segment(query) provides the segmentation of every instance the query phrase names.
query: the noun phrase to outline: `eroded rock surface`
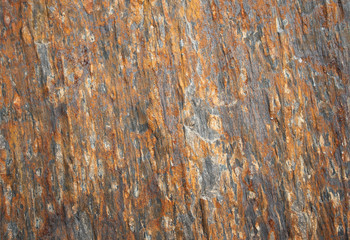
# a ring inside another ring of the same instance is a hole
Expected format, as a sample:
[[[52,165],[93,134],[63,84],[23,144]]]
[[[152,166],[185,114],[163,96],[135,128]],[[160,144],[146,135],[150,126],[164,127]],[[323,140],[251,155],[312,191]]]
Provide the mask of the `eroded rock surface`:
[[[85,0],[77,1],[59,0],[3,0],[0,4],[0,239],[339,239],[349,239],[350,116],[349,77],[350,72],[349,33],[350,4],[348,0],[136,0]]]

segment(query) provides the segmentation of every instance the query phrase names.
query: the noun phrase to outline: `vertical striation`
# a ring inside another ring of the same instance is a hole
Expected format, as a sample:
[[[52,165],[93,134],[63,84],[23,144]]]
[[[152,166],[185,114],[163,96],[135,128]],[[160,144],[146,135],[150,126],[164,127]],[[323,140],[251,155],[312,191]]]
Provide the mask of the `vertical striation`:
[[[350,52],[350,2],[346,0],[183,0],[179,1],[167,0],[1,0],[0,5],[0,239],[349,239],[350,188]]]

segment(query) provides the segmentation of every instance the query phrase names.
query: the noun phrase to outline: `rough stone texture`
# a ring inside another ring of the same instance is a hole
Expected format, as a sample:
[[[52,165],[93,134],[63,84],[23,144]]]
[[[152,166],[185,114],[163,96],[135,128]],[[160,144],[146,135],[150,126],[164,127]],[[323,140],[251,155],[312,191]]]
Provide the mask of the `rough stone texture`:
[[[350,133],[350,59],[349,46],[350,0],[76,0],[1,0],[0,8],[0,239],[288,239],[349,239]]]

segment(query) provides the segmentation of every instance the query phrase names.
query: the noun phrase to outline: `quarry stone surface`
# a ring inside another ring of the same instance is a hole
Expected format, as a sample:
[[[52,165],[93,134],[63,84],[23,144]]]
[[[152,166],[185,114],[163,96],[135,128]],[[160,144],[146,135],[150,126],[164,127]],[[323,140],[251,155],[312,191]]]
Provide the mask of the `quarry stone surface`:
[[[0,5],[0,239],[270,239],[349,239],[350,135],[350,59],[349,46],[350,0],[69,0],[1,0]]]

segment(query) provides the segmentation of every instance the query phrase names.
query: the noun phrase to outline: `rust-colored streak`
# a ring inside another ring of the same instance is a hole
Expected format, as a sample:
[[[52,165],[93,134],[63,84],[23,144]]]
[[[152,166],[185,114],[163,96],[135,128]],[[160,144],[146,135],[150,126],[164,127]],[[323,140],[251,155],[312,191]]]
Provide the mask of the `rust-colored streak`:
[[[185,0],[181,1],[159,0],[61,0],[15,1],[3,0],[0,4],[0,239],[349,239],[349,234],[350,100],[349,69],[349,18],[350,6],[347,1],[285,0],[271,1],[255,0]]]

